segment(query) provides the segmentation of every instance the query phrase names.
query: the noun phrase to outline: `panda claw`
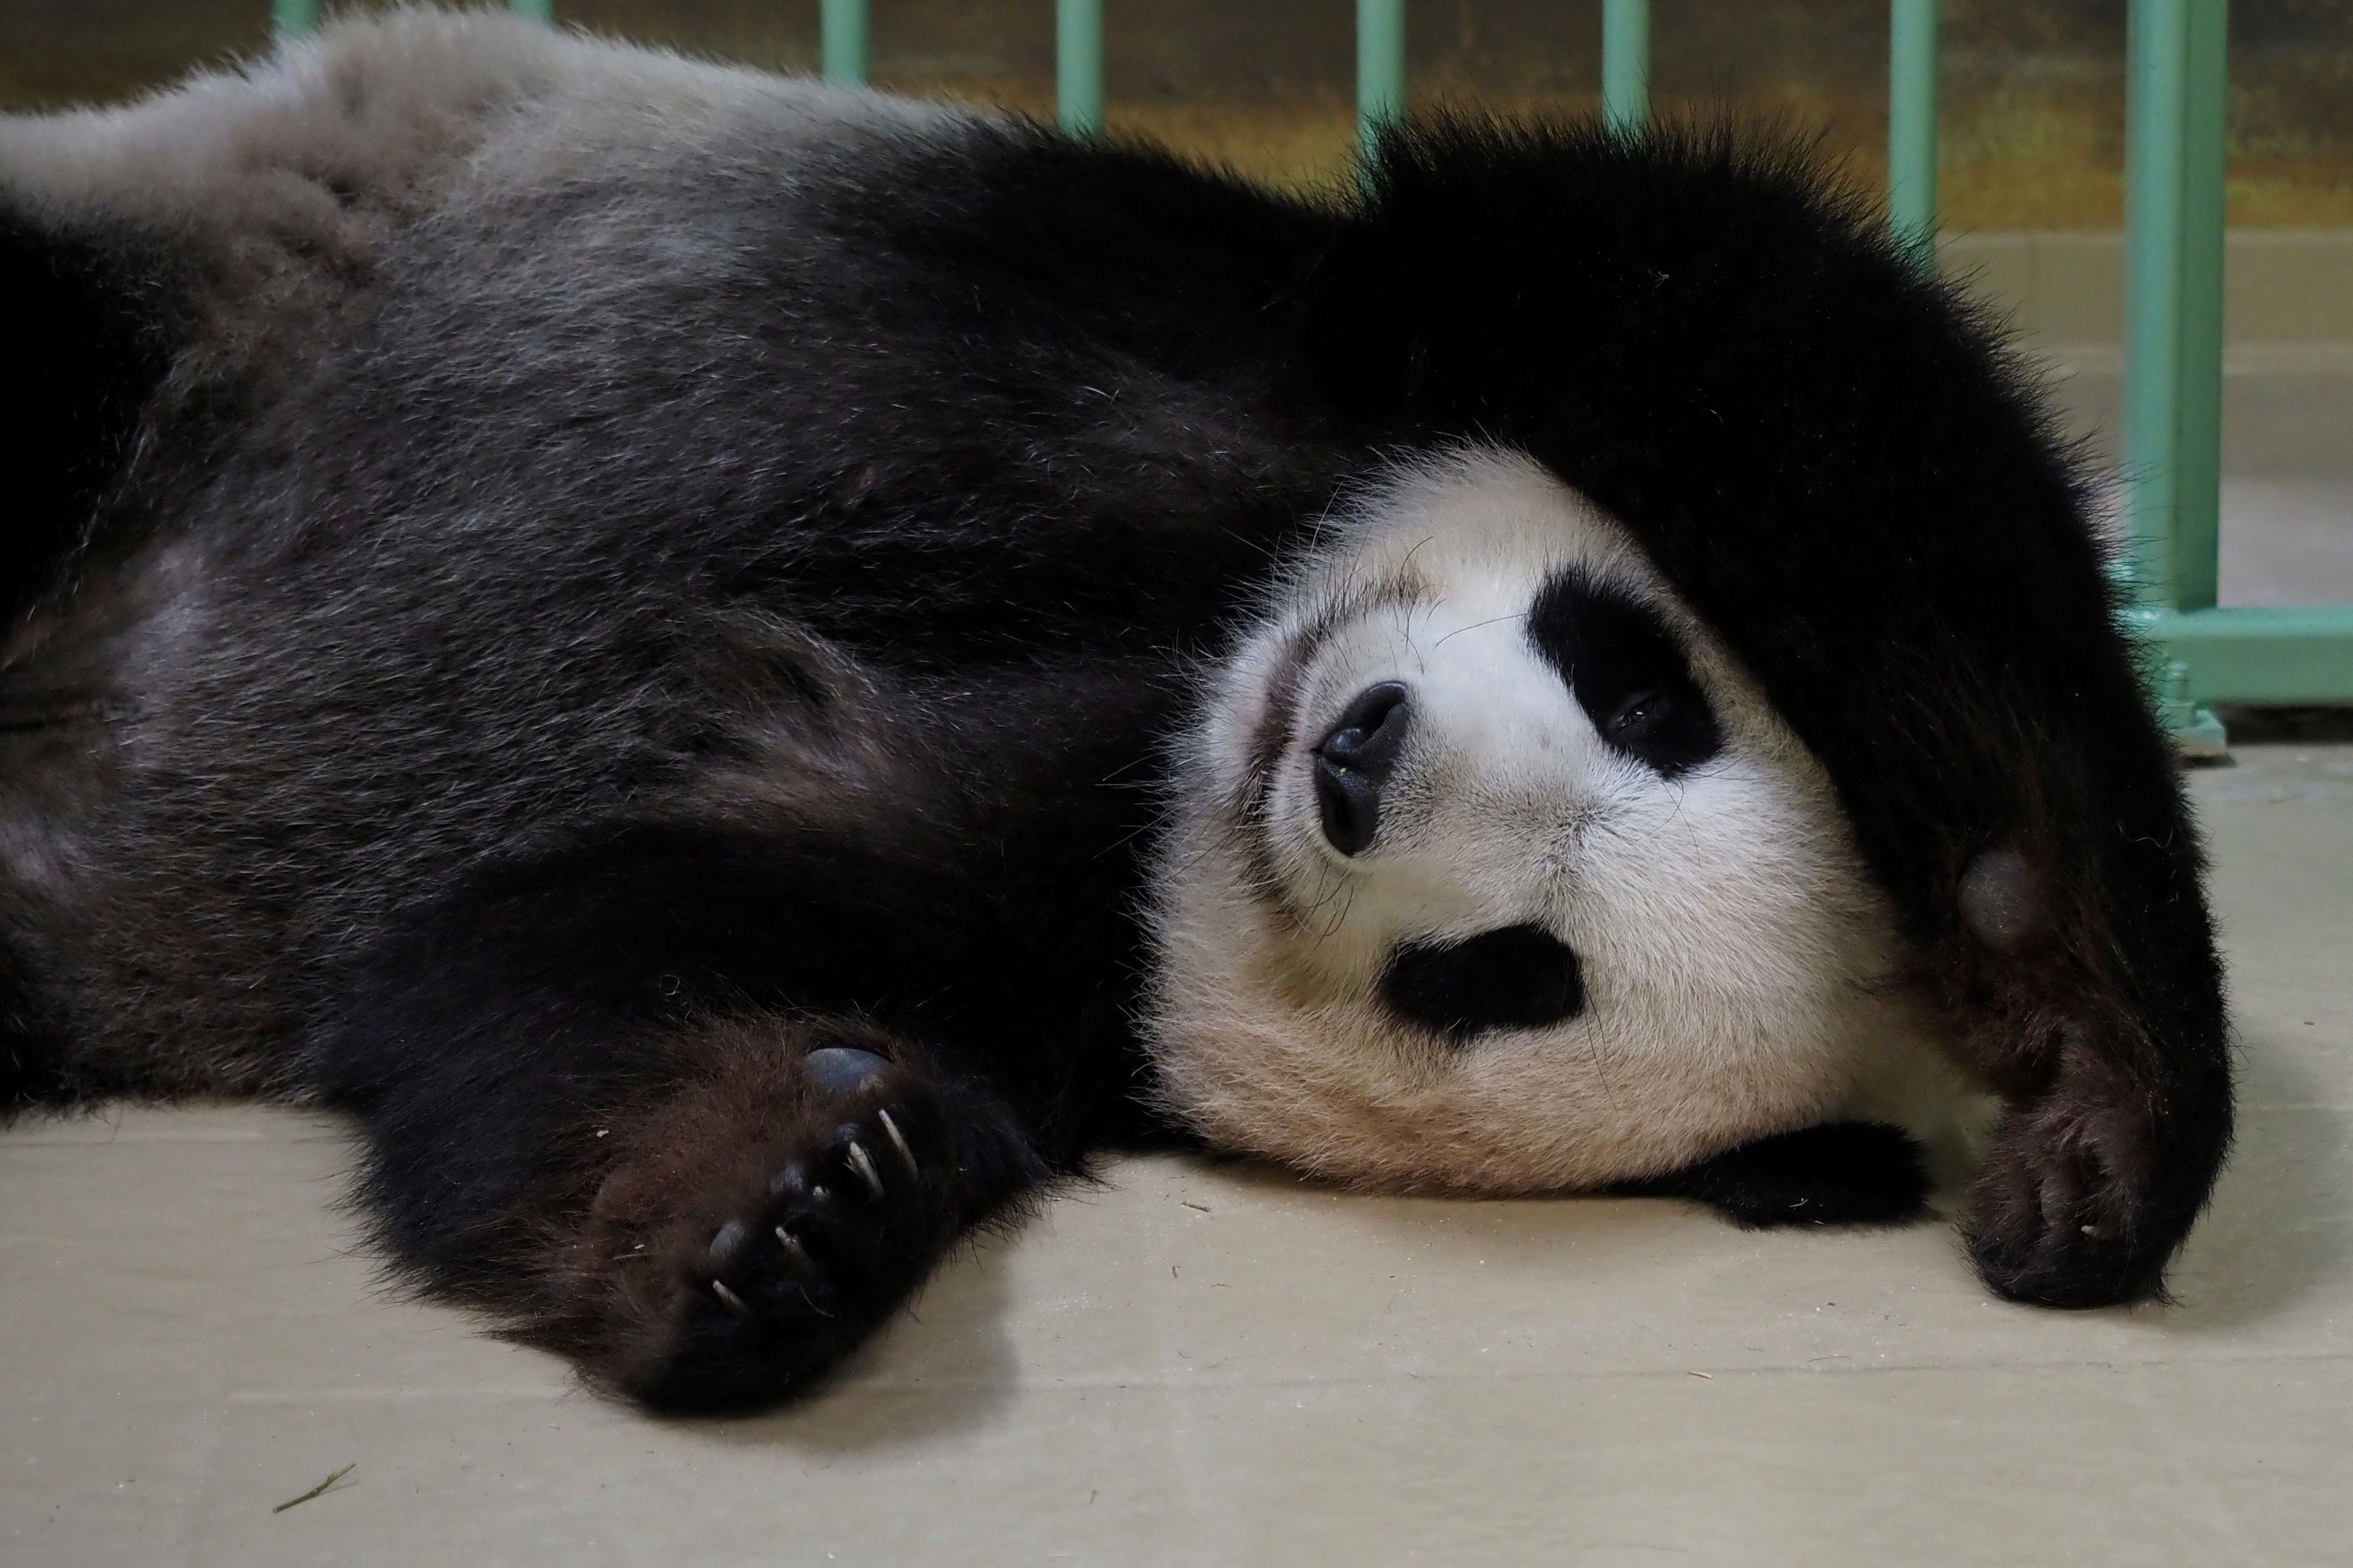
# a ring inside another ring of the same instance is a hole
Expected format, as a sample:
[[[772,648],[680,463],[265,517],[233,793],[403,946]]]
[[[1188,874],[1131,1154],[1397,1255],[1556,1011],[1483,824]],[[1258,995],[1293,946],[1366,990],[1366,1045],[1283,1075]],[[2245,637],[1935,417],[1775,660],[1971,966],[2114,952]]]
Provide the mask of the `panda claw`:
[[[774,1233],[787,1259],[797,1268],[804,1271],[811,1271],[815,1268],[814,1261],[801,1242],[782,1224],[774,1227]]]
[[[866,1186],[872,1200],[879,1202],[887,1196],[886,1189],[871,1156],[860,1142],[852,1139],[846,1144],[845,1156],[847,1163]]]
[[[877,1109],[876,1117],[903,1165],[910,1180],[917,1179],[920,1175],[920,1168],[910,1145],[887,1109]]]
[[[736,1316],[748,1319],[754,1315],[753,1310],[746,1301],[723,1281],[713,1279],[710,1283],[714,1296]]]

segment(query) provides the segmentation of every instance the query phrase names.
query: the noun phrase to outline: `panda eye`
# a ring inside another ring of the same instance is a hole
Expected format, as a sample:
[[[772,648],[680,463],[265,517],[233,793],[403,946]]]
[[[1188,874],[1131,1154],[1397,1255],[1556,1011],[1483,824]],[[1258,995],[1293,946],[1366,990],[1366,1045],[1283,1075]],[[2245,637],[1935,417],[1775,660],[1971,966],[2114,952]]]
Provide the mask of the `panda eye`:
[[[1623,738],[1638,737],[1660,727],[1673,717],[1673,704],[1666,694],[1654,690],[1646,690],[1630,696],[1611,714],[1604,726],[1611,735]]]
[[[1671,780],[1706,762],[1723,749],[1723,736],[1713,710],[1675,637],[1653,608],[1570,570],[1548,580],[1530,607],[1527,634],[1535,649],[1559,674],[1605,743]]]

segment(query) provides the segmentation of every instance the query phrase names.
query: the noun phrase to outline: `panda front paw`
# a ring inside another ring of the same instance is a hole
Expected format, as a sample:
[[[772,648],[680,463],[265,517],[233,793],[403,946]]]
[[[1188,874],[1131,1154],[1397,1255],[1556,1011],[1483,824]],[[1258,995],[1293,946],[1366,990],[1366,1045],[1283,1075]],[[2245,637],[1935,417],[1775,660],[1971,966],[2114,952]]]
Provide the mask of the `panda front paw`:
[[[958,1138],[943,1101],[922,1076],[873,1053],[837,1046],[808,1053],[799,1093],[774,1118],[746,1118],[721,1147],[720,1106],[697,1131],[708,1139],[698,1171],[683,1168],[675,1145],[691,1117],[672,1118],[660,1192],[632,1172],[616,1175],[633,1186],[623,1201],[598,1203],[612,1215],[593,1247],[604,1257],[636,1234],[614,1275],[621,1297],[611,1309],[618,1332],[605,1374],[626,1394],[658,1409],[708,1412],[771,1405],[813,1381],[850,1353],[916,1289],[966,1222],[968,1205],[958,1180]],[[644,1260],[633,1276],[626,1266],[632,1253]]]
[[[747,1321],[791,1320],[809,1313],[824,1319],[852,1310],[892,1275],[892,1243],[924,1232],[923,1210],[933,1165],[917,1151],[944,1144],[934,1118],[907,1096],[877,1101],[836,1125],[813,1149],[784,1161],[766,1183],[766,1201],[754,1211],[729,1218],[714,1231],[706,1247],[707,1285],[714,1300],[734,1317]],[[839,1048],[822,1055],[865,1057],[872,1067],[843,1091],[858,1092],[881,1078],[888,1064],[865,1053]]]

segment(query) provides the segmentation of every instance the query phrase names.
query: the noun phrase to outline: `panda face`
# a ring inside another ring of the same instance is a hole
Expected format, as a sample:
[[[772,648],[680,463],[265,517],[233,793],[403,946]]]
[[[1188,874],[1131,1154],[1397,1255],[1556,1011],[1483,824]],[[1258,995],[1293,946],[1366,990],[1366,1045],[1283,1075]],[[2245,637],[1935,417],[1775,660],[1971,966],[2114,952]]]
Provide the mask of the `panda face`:
[[[1158,877],[1159,982],[1146,1020],[1168,1107],[1216,1141],[1366,1183],[1516,1190],[1589,1185],[1672,1167],[1766,1132],[1841,1113],[1920,1121],[1905,1101],[1948,1079],[1902,984],[1890,911],[1862,869],[1826,777],[1733,660],[1680,604],[1617,525],[1525,457],[1482,447],[1396,472],[1353,508],[1213,685],[1204,720],[1178,761],[1175,824]]]

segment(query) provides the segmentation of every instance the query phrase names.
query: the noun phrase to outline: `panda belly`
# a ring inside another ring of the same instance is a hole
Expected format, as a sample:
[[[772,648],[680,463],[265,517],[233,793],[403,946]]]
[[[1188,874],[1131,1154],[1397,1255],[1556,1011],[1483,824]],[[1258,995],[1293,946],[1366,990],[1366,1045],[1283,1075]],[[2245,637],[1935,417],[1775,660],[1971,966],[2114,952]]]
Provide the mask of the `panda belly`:
[[[1826,777],[1733,660],[1676,601],[1615,523],[1523,458],[1475,447],[1400,469],[1369,489],[1215,689],[1178,769],[1178,820],[1164,858],[1153,1049],[1168,1110],[1212,1139],[1358,1184],[1504,1191],[1589,1188],[1658,1174],[1770,1133],[1852,1115],[1891,1121],[1949,1144],[1947,1111],[1968,1092],[1901,976],[1893,914],[1864,872]]]

